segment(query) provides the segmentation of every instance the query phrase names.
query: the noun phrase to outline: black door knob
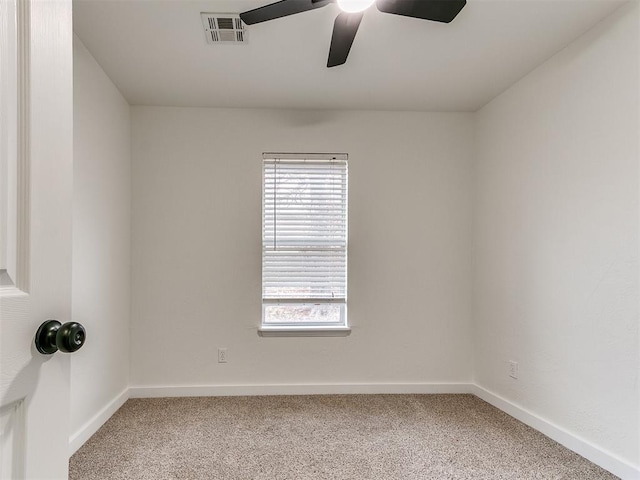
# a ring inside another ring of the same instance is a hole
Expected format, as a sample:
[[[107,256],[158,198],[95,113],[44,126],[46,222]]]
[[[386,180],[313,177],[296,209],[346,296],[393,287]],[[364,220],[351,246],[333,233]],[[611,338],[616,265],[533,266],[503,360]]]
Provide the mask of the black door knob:
[[[56,320],[48,320],[41,324],[36,333],[35,340],[36,347],[39,352],[47,355],[52,354],[59,350],[66,353],[71,353],[76,351],[81,348],[85,341],[86,337],[86,333],[84,327],[80,324],[76,322],[69,322],[62,324]]]

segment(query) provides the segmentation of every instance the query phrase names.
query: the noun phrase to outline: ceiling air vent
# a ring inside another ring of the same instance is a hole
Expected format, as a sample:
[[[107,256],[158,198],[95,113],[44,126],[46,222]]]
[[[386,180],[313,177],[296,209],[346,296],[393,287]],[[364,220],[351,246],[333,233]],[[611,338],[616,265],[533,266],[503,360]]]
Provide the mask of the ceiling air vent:
[[[228,14],[200,13],[205,31],[206,40],[208,44],[227,43],[247,43],[247,33],[244,25],[238,14]]]

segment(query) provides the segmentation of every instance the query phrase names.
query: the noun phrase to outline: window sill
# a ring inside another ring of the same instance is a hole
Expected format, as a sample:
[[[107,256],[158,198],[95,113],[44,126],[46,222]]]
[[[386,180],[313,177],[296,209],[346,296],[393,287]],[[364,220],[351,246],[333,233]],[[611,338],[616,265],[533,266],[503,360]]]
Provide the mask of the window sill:
[[[258,329],[258,335],[262,337],[344,337],[350,335],[351,331],[351,327],[308,326],[302,326],[298,327],[292,326],[283,327],[285,326],[263,326]]]

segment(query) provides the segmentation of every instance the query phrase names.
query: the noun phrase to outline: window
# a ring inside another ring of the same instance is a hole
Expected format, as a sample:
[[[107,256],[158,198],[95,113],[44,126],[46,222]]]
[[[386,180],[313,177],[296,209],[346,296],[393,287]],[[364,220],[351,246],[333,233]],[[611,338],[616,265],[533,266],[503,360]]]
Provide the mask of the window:
[[[263,154],[262,292],[263,308],[261,334],[320,334],[335,335],[348,333],[347,316],[347,156],[320,154]]]

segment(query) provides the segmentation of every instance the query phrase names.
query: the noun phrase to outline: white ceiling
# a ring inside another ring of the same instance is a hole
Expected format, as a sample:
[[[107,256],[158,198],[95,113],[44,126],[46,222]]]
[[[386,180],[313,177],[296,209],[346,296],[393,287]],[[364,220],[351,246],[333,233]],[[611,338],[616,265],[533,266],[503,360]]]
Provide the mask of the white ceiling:
[[[420,110],[429,111],[475,111],[624,3],[617,0],[471,0],[450,25],[381,13],[374,7],[366,12],[346,65],[327,70],[326,63],[334,19],[340,10],[335,5],[248,27],[249,41],[247,45],[206,44],[199,12],[237,13],[271,3],[267,0],[74,0],[74,30],[130,103],[141,105],[330,109]]]

